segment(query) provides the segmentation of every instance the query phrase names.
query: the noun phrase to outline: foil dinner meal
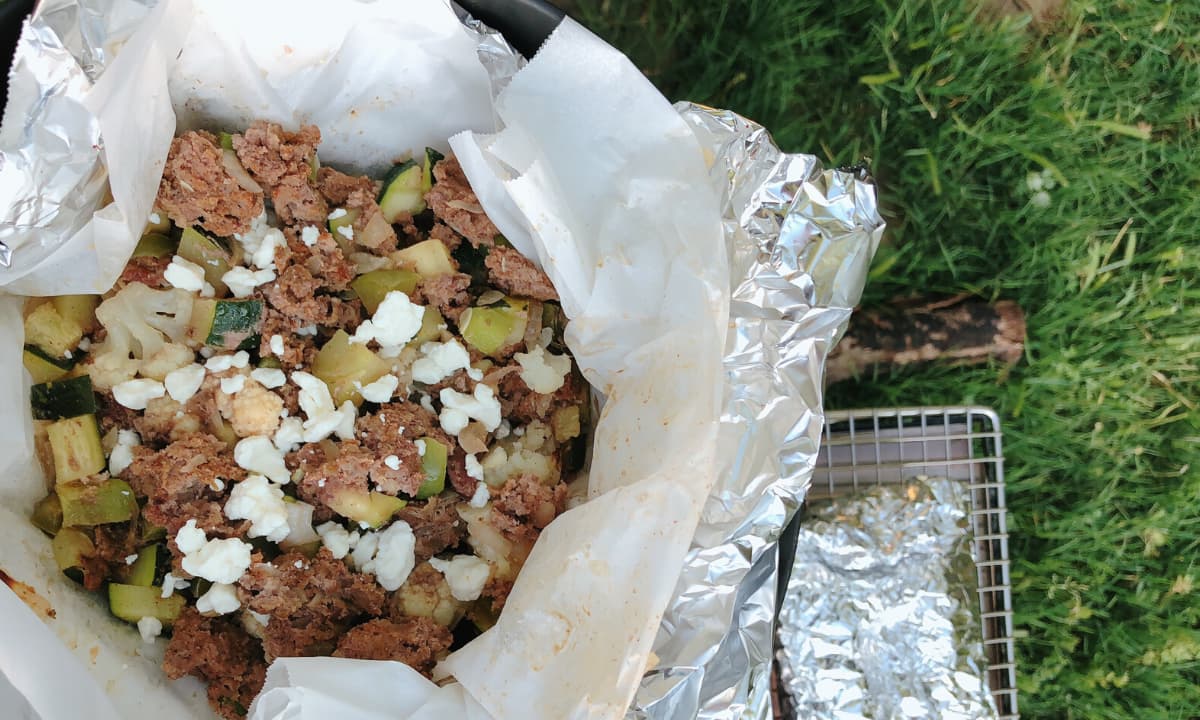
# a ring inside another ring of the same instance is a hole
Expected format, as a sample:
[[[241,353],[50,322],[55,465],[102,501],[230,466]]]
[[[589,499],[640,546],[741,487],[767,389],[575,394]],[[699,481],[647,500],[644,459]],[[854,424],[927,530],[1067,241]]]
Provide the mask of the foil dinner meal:
[[[769,715],[779,534],[804,501],[822,433],[822,365],[858,301],[883,230],[873,182],[863,168],[825,169],[815,157],[781,152],[763,127],[728,111],[665,100],[625,57],[568,19],[527,62],[496,33],[440,0],[401,3],[198,0],[109,3],[47,0],[31,16],[18,45],[0,145],[0,327],[12,341],[0,350],[1,570],[17,593],[0,588],[0,631],[21,643],[20,658],[0,651],[0,690],[34,717],[703,718]]]

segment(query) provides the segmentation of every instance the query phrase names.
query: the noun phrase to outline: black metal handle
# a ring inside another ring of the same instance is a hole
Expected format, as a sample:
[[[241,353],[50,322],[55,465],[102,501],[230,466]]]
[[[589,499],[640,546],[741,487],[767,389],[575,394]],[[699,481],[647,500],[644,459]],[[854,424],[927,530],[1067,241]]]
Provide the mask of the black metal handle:
[[[517,51],[528,58],[532,57],[565,16],[565,12],[545,0],[454,0],[464,9],[474,17],[499,31]]]

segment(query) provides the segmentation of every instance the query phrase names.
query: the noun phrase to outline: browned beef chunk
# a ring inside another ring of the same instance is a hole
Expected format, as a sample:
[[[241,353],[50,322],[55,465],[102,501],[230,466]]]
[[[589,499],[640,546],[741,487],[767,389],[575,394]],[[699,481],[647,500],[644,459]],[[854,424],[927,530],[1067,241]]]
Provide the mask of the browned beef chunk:
[[[263,195],[242,188],[224,166],[221,150],[212,134],[193,131],[184,134],[172,140],[159,190],[157,202],[175,224],[184,227],[200,224],[203,228],[218,236],[227,236],[248,231],[252,220],[263,212]]]
[[[163,669],[171,680],[191,675],[208,683],[208,699],[213,710],[222,717],[231,720],[244,717],[254,698],[262,688],[265,679],[266,665],[259,643],[233,620],[227,617],[205,617],[189,606],[174,623],[172,635],[163,660]]]
[[[148,498],[143,513],[148,521],[167,528],[172,535],[190,519],[196,519],[197,525],[211,535],[229,536],[237,533],[238,528],[231,527],[221,511],[221,488],[245,478],[247,473],[233,461],[232,454],[224,442],[208,434],[194,434],[172,443],[158,452],[144,445],[133,448],[133,462],[122,474],[137,495]]]
[[[471,283],[471,279],[469,275],[462,273],[451,273],[423,279],[416,290],[418,297],[423,298],[426,303],[435,307],[445,317],[455,321],[470,304],[471,299],[467,291]]]
[[[417,501],[411,502],[397,513],[396,519],[404,521],[411,527],[415,537],[415,556],[418,564],[431,557],[447,549],[455,547],[462,542],[466,534],[466,525],[458,515],[455,500],[440,496],[435,496],[424,502]]]
[[[377,660],[395,660],[410,666],[428,677],[431,673],[435,664],[448,653],[452,640],[451,631],[430,618],[412,617],[395,620],[375,619],[353,628],[339,639],[334,655],[338,657]]]
[[[485,260],[490,283],[496,287],[512,295],[545,301],[558,299],[558,295],[547,275],[530,260],[513,248],[498,246],[490,250]]]
[[[433,172],[435,183],[425,196],[426,203],[432,209],[436,216],[457,232],[465,237],[474,245],[492,245],[499,231],[484,212],[457,159],[449,157],[435,164]]]

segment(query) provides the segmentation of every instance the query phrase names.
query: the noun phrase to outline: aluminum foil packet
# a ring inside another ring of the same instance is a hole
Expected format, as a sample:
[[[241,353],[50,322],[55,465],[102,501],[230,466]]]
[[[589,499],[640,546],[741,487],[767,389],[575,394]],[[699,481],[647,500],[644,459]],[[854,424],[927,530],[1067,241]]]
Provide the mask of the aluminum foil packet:
[[[952,718],[956,720],[984,720],[998,715],[986,682],[986,662],[980,630],[976,572],[972,551],[969,490],[958,480],[919,478],[900,485],[878,487],[861,494],[842,497],[810,507],[800,529],[793,568],[780,614],[778,659],[781,679],[795,718],[901,720],[905,718]]]
[[[765,128],[732,112],[682,102],[674,107],[704,149],[709,183],[719,197],[730,273],[729,319],[723,366],[725,381],[717,447],[717,476],[653,644],[647,667],[626,717],[663,719],[769,717],[779,533],[804,501],[821,438],[824,360],[842,333],[861,292],[885,225],[877,210],[875,185],[864,168],[827,169],[813,156],[781,152]],[[87,292],[69,285],[79,266],[122,265],[125,257],[63,256],[55,251],[67,238],[132,219],[104,217],[107,179],[99,122],[88,105],[88,93],[156,4],[153,0],[44,0],[22,38],[12,73],[11,94],[0,142],[0,285],[15,293],[29,292],[23,281],[61,274],[65,292]],[[498,34],[463,16],[477,43],[478,60],[488,72],[493,98],[503,92],[524,62]]]

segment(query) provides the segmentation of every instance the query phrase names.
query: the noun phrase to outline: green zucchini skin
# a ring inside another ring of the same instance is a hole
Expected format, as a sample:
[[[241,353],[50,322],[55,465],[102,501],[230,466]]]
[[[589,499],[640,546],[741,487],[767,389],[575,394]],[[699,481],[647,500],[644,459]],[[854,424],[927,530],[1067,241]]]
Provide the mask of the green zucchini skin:
[[[90,377],[85,374],[77,377],[37,384],[31,387],[31,403],[33,417],[38,420],[57,420],[95,413],[97,409],[95,395]]]

